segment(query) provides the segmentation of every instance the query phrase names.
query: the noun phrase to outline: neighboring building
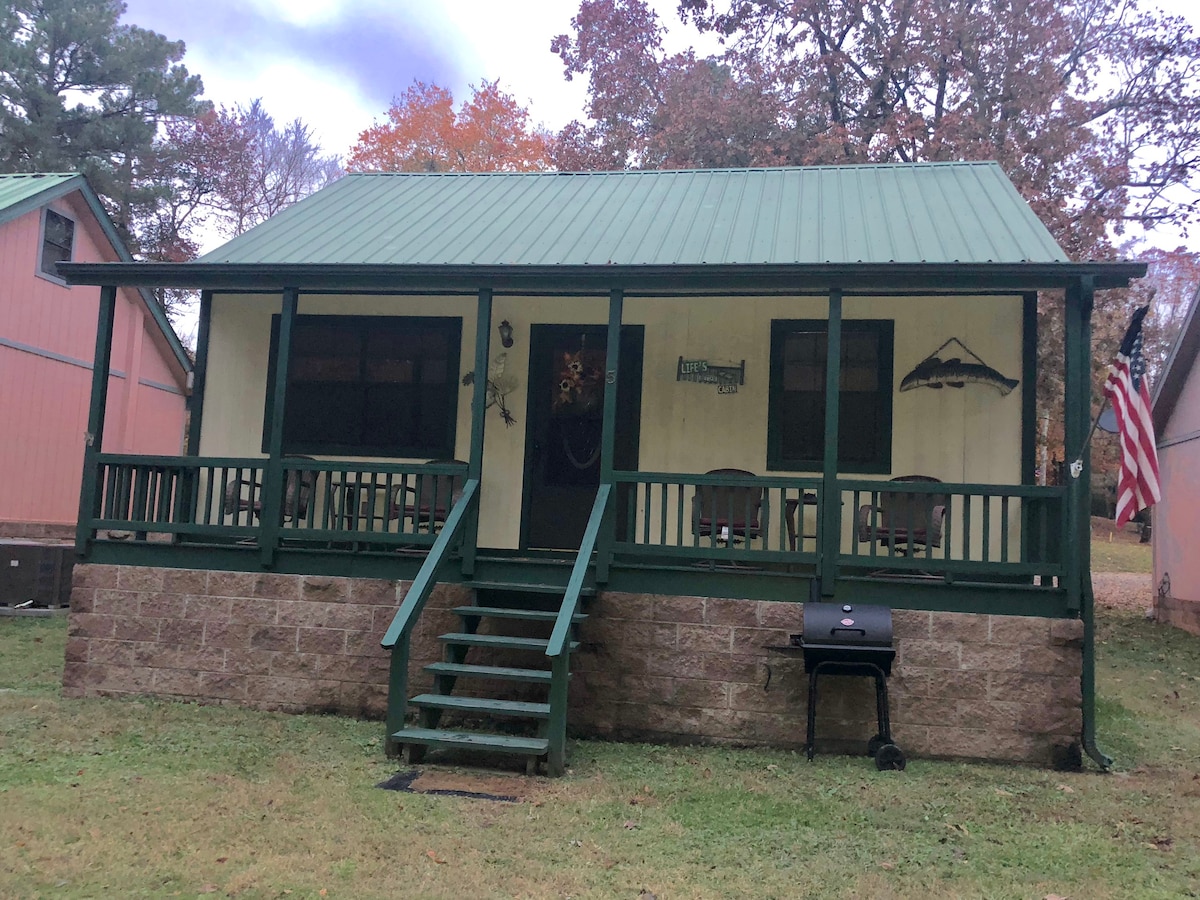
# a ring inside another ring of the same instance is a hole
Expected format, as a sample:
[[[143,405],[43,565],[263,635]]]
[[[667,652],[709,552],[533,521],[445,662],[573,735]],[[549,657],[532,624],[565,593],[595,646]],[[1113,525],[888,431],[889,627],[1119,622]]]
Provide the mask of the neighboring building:
[[[1200,636],[1200,555],[1196,551],[1200,533],[1200,368],[1197,364],[1200,351],[1200,291],[1198,291],[1185,318],[1182,329],[1170,353],[1153,400],[1153,416],[1159,456],[1161,499],[1152,510],[1153,523],[1152,538],[1154,561],[1155,611],[1158,619]]]
[[[65,683],[70,695],[148,693],[270,708],[388,715],[389,749],[467,745],[547,758],[551,772],[562,771],[566,722],[581,735],[802,746],[807,699],[800,662],[785,649],[810,598],[893,607],[897,650],[892,716],[896,739],[912,754],[1048,762],[1095,750],[1086,475],[1052,487],[1035,484],[1037,292],[1065,292],[1065,431],[1068,459],[1084,447],[1089,415],[1089,320],[1095,291],[1127,286],[1146,266],[1128,262],[1070,262],[994,162],[791,169],[451,175],[349,175],[192,264],[69,265],[72,283],[103,285],[107,304],[127,284],[202,289],[190,458],[140,461],[93,446],[84,465],[89,517],[82,524]],[[819,739],[862,748],[875,705],[853,682],[821,703]],[[458,714],[527,717],[540,725],[532,737],[438,726]]]
[[[93,190],[82,176],[66,174],[0,175],[0,474],[0,536],[73,538],[78,514],[100,289],[67,283],[56,269],[57,262],[127,262],[131,259]],[[189,360],[156,301],[137,288],[123,288],[115,305],[104,446],[114,452],[176,455],[182,451]]]

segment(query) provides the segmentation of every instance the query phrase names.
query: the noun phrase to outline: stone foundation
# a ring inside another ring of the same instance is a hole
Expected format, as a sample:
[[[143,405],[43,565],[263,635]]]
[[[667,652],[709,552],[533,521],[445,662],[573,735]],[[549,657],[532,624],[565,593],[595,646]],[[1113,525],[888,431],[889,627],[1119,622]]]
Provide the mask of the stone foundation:
[[[74,542],[75,536],[75,526],[65,524],[0,521],[0,538],[14,538],[40,541],[63,542]]]
[[[365,579],[83,565],[76,567],[64,683],[67,696],[144,694],[289,711],[318,711],[377,717],[385,712],[389,655],[378,645],[409,584]],[[770,650],[801,630],[801,607],[793,603],[605,593],[591,603],[572,665],[570,725],[574,734],[619,739],[802,747],[805,737],[807,682],[801,659]],[[893,737],[910,757],[974,758],[1050,764],[1057,749],[1077,741],[1081,726],[1080,688],[1082,625],[1079,621],[896,610],[894,616],[897,657],[890,682]],[[869,679],[822,678],[817,727],[818,750],[861,750],[875,730],[873,689]],[[431,681],[419,668],[442,655],[436,635],[459,627],[451,608],[471,601],[469,589],[447,584],[435,590],[414,634],[410,689],[425,690]]]
[[[1154,611],[1155,617],[1158,622],[1176,627],[1195,635],[1200,636],[1200,601],[1168,597],[1157,597],[1154,604]]]

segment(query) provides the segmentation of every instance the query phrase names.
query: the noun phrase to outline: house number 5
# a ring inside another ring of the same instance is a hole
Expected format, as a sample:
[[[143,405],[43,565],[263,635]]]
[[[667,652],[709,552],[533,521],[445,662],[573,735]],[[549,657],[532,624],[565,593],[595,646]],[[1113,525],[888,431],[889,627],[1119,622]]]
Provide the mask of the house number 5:
[[[616,383],[617,375],[616,370],[607,370],[606,377],[606,384],[612,385]]]

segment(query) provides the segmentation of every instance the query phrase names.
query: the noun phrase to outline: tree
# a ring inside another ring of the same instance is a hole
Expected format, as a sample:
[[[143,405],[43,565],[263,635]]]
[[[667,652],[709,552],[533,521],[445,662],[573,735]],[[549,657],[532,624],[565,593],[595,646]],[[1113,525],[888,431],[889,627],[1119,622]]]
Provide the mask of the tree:
[[[118,0],[11,0],[0,4],[0,171],[80,171],[87,175],[105,203],[123,237],[136,249],[138,222],[157,208],[160,192],[149,177],[157,165],[159,127],[173,116],[194,116],[203,110],[201,81],[180,64],[185,45],[135,26],[117,25],[126,5]]]
[[[451,92],[436,85],[415,81],[388,109],[386,122],[376,123],[361,133],[348,158],[346,167],[352,171],[462,172],[531,171],[549,167],[548,135],[543,130],[529,126],[529,112],[498,87],[498,82],[483,82],[455,114]]]

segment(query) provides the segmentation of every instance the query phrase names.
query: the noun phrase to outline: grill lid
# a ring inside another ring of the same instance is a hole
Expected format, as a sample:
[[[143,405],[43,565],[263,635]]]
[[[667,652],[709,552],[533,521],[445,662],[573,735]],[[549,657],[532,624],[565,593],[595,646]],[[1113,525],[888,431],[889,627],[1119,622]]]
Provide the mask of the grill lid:
[[[840,647],[844,648],[891,647],[893,642],[892,611],[887,606],[826,603],[805,603],[803,609],[803,633],[801,637],[801,646]]]

